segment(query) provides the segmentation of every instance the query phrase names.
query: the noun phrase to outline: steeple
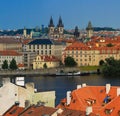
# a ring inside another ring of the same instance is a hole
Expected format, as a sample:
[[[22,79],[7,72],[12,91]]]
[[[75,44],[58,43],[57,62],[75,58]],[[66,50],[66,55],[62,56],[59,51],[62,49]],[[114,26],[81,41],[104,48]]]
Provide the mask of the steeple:
[[[93,30],[93,28],[90,20],[86,29],[87,30]]]
[[[62,22],[61,16],[60,15],[57,27],[64,27],[63,23]]]
[[[90,38],[93,36],[93,28],[91,23],[90,20],[86,29],[87,33],[87,37]]]
[[[79,37],[80,33],[77,25],[75,28],[74,37],[77,38]]]
[[[54,27],[54,25],[53,20],[51,15],[49,26],[48,24],[48,27]]]

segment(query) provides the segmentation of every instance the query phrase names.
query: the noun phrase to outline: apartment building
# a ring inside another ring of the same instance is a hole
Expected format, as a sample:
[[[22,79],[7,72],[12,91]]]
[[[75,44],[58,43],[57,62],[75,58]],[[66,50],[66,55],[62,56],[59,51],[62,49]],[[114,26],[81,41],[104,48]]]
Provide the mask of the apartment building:
[[[48,39],[36,39],[32,41],[27,44],[26,44],[24,48],[26,48],[23,50],[30,52],[34,52],[38,54],[36,55],[53,55],[61,59],[62,52],[65,47],[65,44],[63,44],[60,42],[56,42],[52,40]]]
[[[107,58],[114,57],[116,59],[120,59],[120,51],[119,46],[107,47],[90,47],[80,42],[76,42],[71,45],[67,47],[66,48],[63,55],[63,59],[64,61],[65,57],[69,56],[75,58],[73,59],[77,62],[78,66],[95,66],[99,65],[100,60],[105,60]]]
[[[23,54],[20,53],[16,51],[12,50],[8,50],[4,51],[0,51],[0,70],[2,67],[2,65],[5,59],[6,60],[8,61],[8,65],[9,65],[13,58],[14,59],[15,59],[17,66],[19,64],[23,64]]]

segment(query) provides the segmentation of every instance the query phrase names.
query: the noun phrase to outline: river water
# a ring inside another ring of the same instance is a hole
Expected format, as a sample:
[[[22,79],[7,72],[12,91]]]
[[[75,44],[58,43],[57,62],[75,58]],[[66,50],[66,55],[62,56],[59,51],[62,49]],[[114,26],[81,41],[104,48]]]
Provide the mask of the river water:
[[[77,85],[79,85],[83,83],[86,83],[87,85],[94,86],[101,86],[101,85],[105,86],[107,82],[108,83],[109,83],[113,86],[120,86],[120,78],[107,78],[103,77],[100,75],[88,75],[90,76],[69,77],[25,77],[25,82],[34,82],[35,84],[35,88],[39,91],[56,91],[56,106],[60,101],[60,100],[66,97],[66,92],[70,90],[72,91],[72,90],[76,89]]]

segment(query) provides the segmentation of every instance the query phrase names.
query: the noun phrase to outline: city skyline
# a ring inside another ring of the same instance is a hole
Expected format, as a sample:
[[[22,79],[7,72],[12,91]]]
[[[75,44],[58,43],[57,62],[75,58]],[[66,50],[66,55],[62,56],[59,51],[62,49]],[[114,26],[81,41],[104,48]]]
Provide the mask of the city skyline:
[[[51,15],[53,18],[54,24],[57,25],[59,17],[60,16],[61,16],[64,24],[65,29],[72,29],[76,26],[81,29],[85,29],[89,21],[91,21],[93,26],[96,27],[107,27],[120,28],[120,18],[119,14],[120,8],[119,6],[120,2],[119,0],[112,1],[114,0],[98,0],[100,1],[92,0],[74,0],[76,1],[70,0],[34,0],[36,1],[30,0],[1,0],[0,9],[0,15],[1,13],[0,22],[0,29],[17,29],[26,27],[27,28],[35,28],[33,27],[44,25],[45,27],[48,26]]]

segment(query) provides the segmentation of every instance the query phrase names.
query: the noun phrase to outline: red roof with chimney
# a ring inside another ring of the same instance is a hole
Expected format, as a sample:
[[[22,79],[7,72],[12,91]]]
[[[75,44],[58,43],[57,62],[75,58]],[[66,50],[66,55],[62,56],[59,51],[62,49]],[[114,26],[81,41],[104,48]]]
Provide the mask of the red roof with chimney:
[[[117,95],[118,89],[120,89],[120,87],[114,86],[110,86],[110,88],[107,94],[106,91],[106,86],[85,86],[87,87],[83,87],[79,89],[73,90],[71,93],[71,100],[69,105],[65,104],[67,103],[67,98],[66,98],[60,102],[60,104],[56,107],[58,108],[62,108],[62,109],[66,108],[69,109],[82,111],[86,111],[86,108],[89,106],[93,107],[92,108],[93,113],[98,114],[102,116],[106,116],[108,112],[108,114],[112,115],[110,116],[117,116],[119,111],[120,114],[120,95],[119,95]],[[120,91],[119,93],[120,94]]]

